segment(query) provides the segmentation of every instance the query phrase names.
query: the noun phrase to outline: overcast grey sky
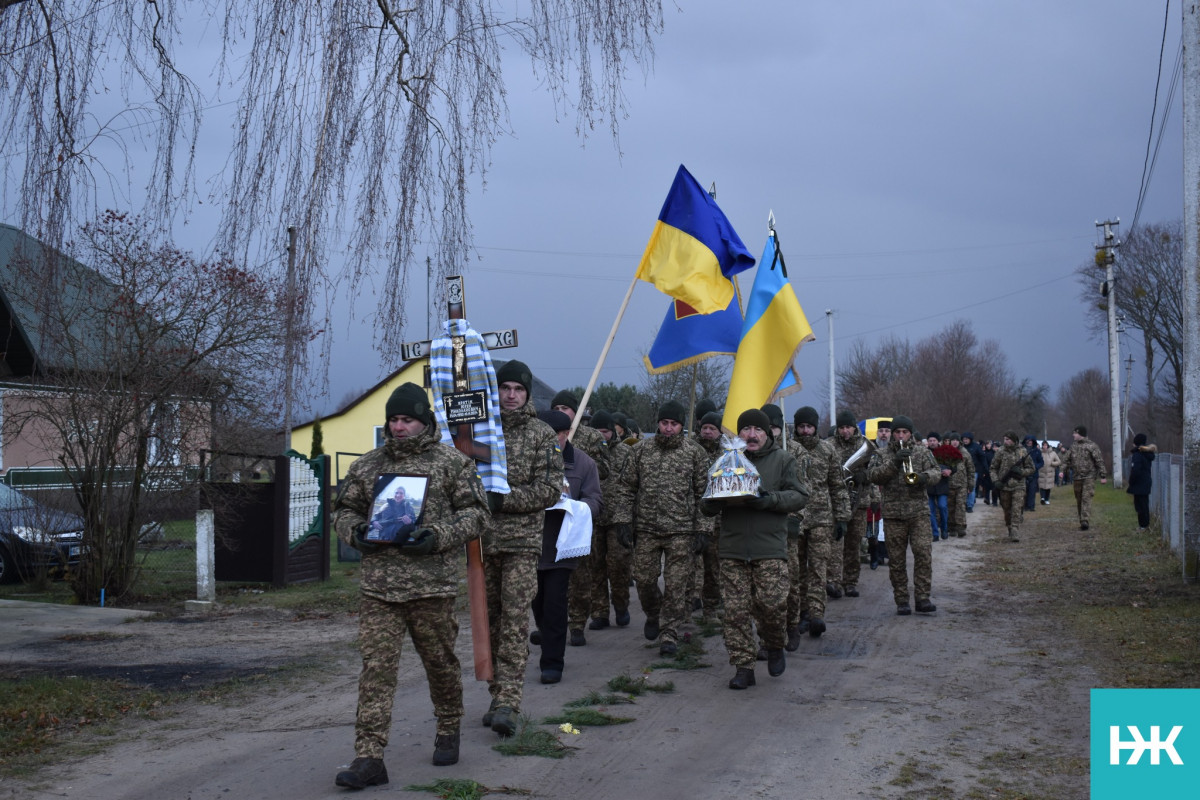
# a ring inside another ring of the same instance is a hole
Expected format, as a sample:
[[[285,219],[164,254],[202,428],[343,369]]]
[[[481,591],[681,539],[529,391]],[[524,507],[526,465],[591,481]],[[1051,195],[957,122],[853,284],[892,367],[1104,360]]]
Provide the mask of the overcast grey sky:
[[[477,256],[467,268],[468,317],[479,331],[517,326],[522,346],[513,352],[553,387],[586,384],[678,165],[683,162],[704,187],[716,181],[717,200],[753,254],[761,253],[769,210],[773,210],[796,292],[817,336],[796,360],[806,388],[787,403],[828,408],[828,342],[825,309],[834,309],[835,350],[843,356],[856,338],[872,343],[892,334],[915,342],[964,317],[980,338],[999,340],[1017,377],[1057,387],[1082,368],[1107,368],[1106,344],[1087,340],[1074,269],[1094,253],[1096,219],[1132,220],[1149,132],[1165,6],[1157,2],[1029,2],[746,3],[688,2],[668,11],[654,69],[645,83],[633,76],[619,154],[602,134],[581,148],[568,117],[557,121],[549,101],[519,68],[509,68],[515,139],[498,142],[486,191],[474,196]],[[638,383],[642,374],[639,352],[650,346],[669,300],[640,282],[599,380]],[[1182,214],[1180,100],[1176,95],[1141,221],[1174,219]],[[1160,113],[1179,42],[1179,3],[1170,12]],[[372,376],[362,344],[363,365],[335,364],[334,375],[365,385]]]
[[[917,342],[959,319],[969,319],[980,340],[998,339],[1017,378],[1049,385],[1054,396],[1063,381],[1086,367],[1107,368],[1106,343],[1088,340],[1074,269],[1093,254],[1096,220],[1119,216],[1127,234],[1143,169],[1166,4],[1152,0],[1049,0],[820,3],[782,0],[733,4],[716,0],[669,0],[651,74],[630,73],[619,151],[602,130],[581,145],[570,111],[556,110],[516,51],[506,66],[514,137],[497,141],[486,188],[476,184],[471,201],[477,248],[464,256],[468,319],[480,331],[517,327],[521,346],[502,355],[526,360],[537,376],[556,388],[586,384],[680,162],[706,187],[715,181],[718,201],[753,255],[762,253],[768,212],[773,210],[793,285],[817,337],[796,359],[805,389],[787,400],[789,410],[804,404],[828,408],[828,343],[825,309],[834,309],[836,354],[844,357],[854,341],[897,336]],[[394,367],[373,351],[369,326],[377,298],[362,295],[335,326],[328,395],[317,407],[325,410],[352,389],[372,386]],[[599,381],[639,384],[643,377],[640,353],[648,349],[670,301],[648,284],[639,283]],[[1176,93],[1141,222],[1171,220],[1182,215],[1180,97]],[[221,169],[232,106],[210,108],[198,153],[200,179]],[[1160,116],[1180,38],[1179,2],[1170,6]],[[202,208],[179,235],[181,245],[204,251],[212,225]],[[413,276],[409,339],[425,337],[423,276]],[[856,409],[864,417],[886,410]],[[742,275],[743,293],[754,278]]]

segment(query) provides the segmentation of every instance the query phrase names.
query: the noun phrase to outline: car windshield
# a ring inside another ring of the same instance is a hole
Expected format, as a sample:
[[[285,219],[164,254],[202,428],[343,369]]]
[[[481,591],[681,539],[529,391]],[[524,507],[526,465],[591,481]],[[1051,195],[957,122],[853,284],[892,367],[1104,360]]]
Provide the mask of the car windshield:
[[[32,499],[4,484],[0,482],[0,510],[8,511],[31,508],[35,505]]]

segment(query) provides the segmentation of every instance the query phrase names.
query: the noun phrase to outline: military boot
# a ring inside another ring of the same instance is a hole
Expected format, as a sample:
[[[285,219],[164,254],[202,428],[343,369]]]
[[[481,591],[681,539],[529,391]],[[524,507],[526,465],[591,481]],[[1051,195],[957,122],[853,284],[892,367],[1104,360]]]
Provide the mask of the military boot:
[[[798,623],[797,629],[800,634],[806,633],[809,629],[810,625],[810,619],[808,611],[802,611],[799,624]]]
[[[789,626],[787,629],[787,641],[784,648],[789,652],[793,652],[798,649],[801,639],[801,633],[798,626]]]
[[[768,674],[773,677],[777,677],[785,671],[786,665],[786,659],[784,649],[769,649],[767,662],[768,666]]]
[[[517,725],[517,713],[513,708],[502,706],[496,708],[492,715],[491,729],[498,734],[505,737],[511,736],[515,732]]]
[[[658,638],[660,631],[659,623],[657,619],[653,620],[648,619],[644,625],[644,637],[648,640],[652,641]]]
[[[381,785],[389,783],[387,771],[382,759],[358,757],[354,759],[347,769],[337,773],[335,780],[335,785],[353,789],[362,789],[369,786]]]
[[[729,680],[729,688],[736,690],[743,690],[751,686],[756,685],[755,677],[753,669],[747,668],[738,668],[734,677]]]
[[[497,706],[496,701],[493,699],[490,704],[487,712],[483,715],[482,722],[484,727],[491,728]]]
[[[817,616],[810,619],[808,632],[811,638],[819,638],[826,630],[826,624],[822,617]]]
[[[1009,542],[1019,542],[1018,528],[1013,527],[1011,525],[1008,529],[1009,537]]]
[[[437,734],[435,741],[435,748],[432,759],[432,764],[436,766],[449,766],[457,763],[459,759],[460,732],[456,731],[449,734]]]

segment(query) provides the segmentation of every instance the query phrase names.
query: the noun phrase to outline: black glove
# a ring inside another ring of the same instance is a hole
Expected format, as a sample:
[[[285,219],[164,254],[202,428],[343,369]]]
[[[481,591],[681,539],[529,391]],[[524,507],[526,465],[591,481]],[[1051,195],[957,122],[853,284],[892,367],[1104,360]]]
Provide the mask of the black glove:
[[[426,528],[421,528],[412,532],[409,538],[399,543],[399,553],[408,556],[422,556],[432,554],[436,541],[436,536],[433,530]]]
[[[500,512],[502,509],[504,498],[503,494],[490,491],[486,493],[489,511],[493,514]]]
[[[877,502],[872,502],[870,505],[870,510],[872,514],[877,515],[881,514],[881,504]]]
[[[352,537],[353,541],[352,546],[364,555],[373,554],[379,552],[385,546],[380,543],[366,540],[366,535],[369,529],[369,525],[366,521],[355,526]]]
[[[801,522],[799,518],[793,516],[789,516],[787,521],[788,531],[788,535],[791,537],[798,537],[801,532]]]
[[[916,478],[915,486],[925,486],[928,482],[927,475],[923,472],[915,472]]]
[[[833,529],[833,539],[836,541],[842,541],[847,533],[848,527],[848,523],[844,521],[835,522]]]
[[[699,507],[702,514],[710,517],[720,515],[723,505],[721,501],[710,497],[710,498],[701,498]]]
[[[892,459],[895,464],[899,465],[908,458],[911,452],[910,450],[896,450],[892,455]]]
[[[775,500],[774,493],[769,492],[749,499],[744,503],[747,508],[755,510],[767,510],[771,508],[775,505]]]
[[[614,526],[617,540],[620,545],[628,550],[632,550],[636,542],[636,535],[633,526],[628,523],[621,523]]]
[[[694,555],[701,555],[707,547],[708,541],[708,536],[706,532],[701,531],[697,531],[694,535],[692,550]]]
[[[866,469],[857,469],[852,474],[852,478],[857,488],[858,487],[864,487],[868,486],[870,482],[868,473]]]

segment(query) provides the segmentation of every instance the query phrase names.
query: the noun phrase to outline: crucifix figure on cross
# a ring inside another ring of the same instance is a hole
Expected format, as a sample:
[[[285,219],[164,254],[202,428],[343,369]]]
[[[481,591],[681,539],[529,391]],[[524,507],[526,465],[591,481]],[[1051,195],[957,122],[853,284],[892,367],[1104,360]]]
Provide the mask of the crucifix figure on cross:
[[[471,330],[465,319],[465,298],[462,276],[447,278],[447,308],[446,337],[402,344],[402,358],[411,360],[428,356],[430,360],[428,383],[433,389],[435,412],[445,441],[451,441],[458,450],[474,460],[484,486],[490,492],[507,493],[505,449],[500,427],[495,376],[487,350],[517,346],[516,330],[479,334]],[[491,680],[493,670],[487,611],[481,539],[468,542],[468,595],[471,617],[476,680]]]

